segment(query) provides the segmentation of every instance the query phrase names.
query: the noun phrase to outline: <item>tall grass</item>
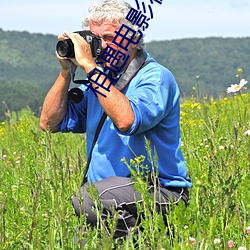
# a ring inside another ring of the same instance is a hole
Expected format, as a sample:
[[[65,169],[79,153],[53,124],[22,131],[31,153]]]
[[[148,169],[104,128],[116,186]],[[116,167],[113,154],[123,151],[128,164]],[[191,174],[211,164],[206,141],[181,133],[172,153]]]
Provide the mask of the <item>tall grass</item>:
[[[163,224],[163,217],[155,212],[154,204],[147,195],[147,188],[143,180],[138,187],[139,191],[143,194],[143,203],[138,206],[143,215],[140,228],[135,228],[126,239],[113,240],[112,235],[117,221],[108,220],[111,236],[105,231],[101,221],[99,229],[90,229],[85,233],[87,241],[86,249],[142,249],[228,249],[228,241],[233,240],[236,249],[241,246],[250,249],[250,236],[246,230],[250,223],[250,116],[249,108],[250,94],[217,100],[206,100],[198,101],[194,98],[185,101],[181,106],[181,123],[183,144],[182,148],[193,183],[193,187],[190,192],[191,201],[187,207],[181,204],[170,209],[167,217],[168,225]],[[86,224],[83,216],[80,221],[75,217],[71,202],[71,198],[79,188],[85,163],[85,142],[84,135],[78,134],[53,134],[41,132],[38,125],[38,118],[34,116],[30,110],[23,110],[17,114],[13,113],[6,113],[6,120],[0,124],[0,249],[81,249],[78,239],[82,236],[75,230]],[[139,166],[143,164],[143,157],[139,157],[126,164],[133,166]],[[96,197],[97,211],[102,208]],[[134,177],[140,179],[135,170]]]

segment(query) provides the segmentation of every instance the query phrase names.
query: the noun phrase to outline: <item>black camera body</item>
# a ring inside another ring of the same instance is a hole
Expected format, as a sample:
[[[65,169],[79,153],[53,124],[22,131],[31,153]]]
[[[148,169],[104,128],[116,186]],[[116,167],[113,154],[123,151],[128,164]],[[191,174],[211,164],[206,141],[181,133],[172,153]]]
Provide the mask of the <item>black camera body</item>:
[[[89,30],[85,30],[83,31],[79,31],[73,32],[80,34],[87,42],[90,46],[91,47],[92,57],[97,58],[101,55],[102,51],[102,43],[101,39],[97,37]],[[74,45],[71,40],[72,39],[66,39],[64,40],[59,40],[56,46],[56,50],[59,56],[64,57],[71,58],[75,58]]]

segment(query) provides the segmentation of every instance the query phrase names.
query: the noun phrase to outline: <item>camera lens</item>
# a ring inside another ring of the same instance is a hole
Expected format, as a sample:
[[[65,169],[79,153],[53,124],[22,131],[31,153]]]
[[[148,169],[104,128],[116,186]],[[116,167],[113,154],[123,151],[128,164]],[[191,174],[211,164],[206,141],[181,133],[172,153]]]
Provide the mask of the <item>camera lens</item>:
[[[59,56],[64,57],[73,58],[74,56],[74,46],[71,40],[69,39],[65,39],[67,40],[58,41],[57,45],[56,46],[56,50]]]
[[[80,103],[84,97],[83,91],[81,89],[77,88],[73,88],[69,90],[68,95],[68,101],[72,102],[73,103]]]

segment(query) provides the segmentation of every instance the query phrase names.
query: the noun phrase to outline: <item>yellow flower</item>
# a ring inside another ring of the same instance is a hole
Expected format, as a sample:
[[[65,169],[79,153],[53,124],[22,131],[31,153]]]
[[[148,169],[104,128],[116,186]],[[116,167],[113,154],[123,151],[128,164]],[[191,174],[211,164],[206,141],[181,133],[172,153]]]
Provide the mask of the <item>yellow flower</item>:
[[[241,67],[237,69],[238,73],[243,73],[243,67],[242,69]]]
[[[201,109],[201,105],[200,107],[199,103],[195,103],[191,104],[191,106],[192,109],[198,108],[196,109]]]
[[[139,163],[140,165],[141,161],[140,157],[136,157],[135,160],[138,165]]]
[[[130,159],[130,163],[131,165],[135,165],[135,161],[132,159]]]

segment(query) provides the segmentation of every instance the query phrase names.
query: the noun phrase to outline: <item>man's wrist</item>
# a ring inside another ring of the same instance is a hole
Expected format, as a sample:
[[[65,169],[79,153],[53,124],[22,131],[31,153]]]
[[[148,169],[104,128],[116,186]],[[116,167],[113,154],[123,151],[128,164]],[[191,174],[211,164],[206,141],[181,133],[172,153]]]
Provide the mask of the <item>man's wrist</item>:
[[[97,66],[91,70],[87,73],[87,78],[89,79],[92,75],[99,74],[104,71],[103,70],[100,66],[99,66]]]
[[[67,69],[63,69],[60,71],[60,75],[64,78],[68,80],[71,78],[70,72],[71,71]]]

